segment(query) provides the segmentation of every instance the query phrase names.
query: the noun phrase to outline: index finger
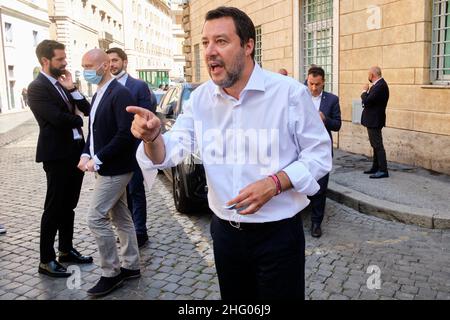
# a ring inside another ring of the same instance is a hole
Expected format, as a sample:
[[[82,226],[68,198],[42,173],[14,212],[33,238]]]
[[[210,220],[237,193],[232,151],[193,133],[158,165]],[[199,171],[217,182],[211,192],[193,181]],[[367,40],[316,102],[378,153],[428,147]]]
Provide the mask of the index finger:
[[[131,113],[136,114],[146,119],[148,118],[148,114],[150,111],[144,108],[136,106],[127,106],[126,109],[127,112]]]
[[[236,197],[227,202],[226,205],[229,206],[234,204],[238,204],[240,202],[244,200],[248,197],[249,194],[246,192],[242,192],[244,193],[241,193]]]

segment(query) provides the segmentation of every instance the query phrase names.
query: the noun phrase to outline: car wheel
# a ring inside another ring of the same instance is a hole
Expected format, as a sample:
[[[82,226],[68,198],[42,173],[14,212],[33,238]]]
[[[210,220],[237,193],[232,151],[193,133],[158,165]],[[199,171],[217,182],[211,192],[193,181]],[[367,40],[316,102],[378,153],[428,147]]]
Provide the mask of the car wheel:
[[[185,176],[178,166],[177,166],[172,169],[173,184],[172,182],[174,202],[176,209],[180,212],[186,214],[191,214],[197,212],[199,208],[194,201],[187,196],[187,191],[185,187]]]

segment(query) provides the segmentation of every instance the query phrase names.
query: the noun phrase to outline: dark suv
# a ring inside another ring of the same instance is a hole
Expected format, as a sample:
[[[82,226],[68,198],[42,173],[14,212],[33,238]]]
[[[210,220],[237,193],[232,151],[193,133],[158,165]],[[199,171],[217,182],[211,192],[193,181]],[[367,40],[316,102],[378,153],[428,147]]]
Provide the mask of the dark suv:
[[[194,213],[207,208],[207,188],[205,174],[203,166],[198,155],[192,154],[181,163],[175,167],[162,170],[171,181],[173,188],[173,194],[175,206],[178,211],[182,213]],[[183,111],[183,105],[189,98],[192,91],[201,84],[182,83],[171,87],[162,98],[156,110],[157,116],[161,120],[163,133],[170,130],[174,124],[177,118]]]

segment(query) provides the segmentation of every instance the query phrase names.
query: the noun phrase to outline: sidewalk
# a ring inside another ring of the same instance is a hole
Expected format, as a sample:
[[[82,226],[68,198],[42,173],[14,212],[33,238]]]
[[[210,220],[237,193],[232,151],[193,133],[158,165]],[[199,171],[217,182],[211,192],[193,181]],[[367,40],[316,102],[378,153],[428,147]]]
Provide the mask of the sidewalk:
[[[32,113],[28,108],[26,110],[19,112],[3,114],[0,114],[0,147],[8,144],[13,142],[22,137],[29,134],[37,129],[35,120]]]
[[[360,212],[376,216],[385,219],[436,229],[450,229],[450,176],[429,171],[421,168],[389,162],[388,166],[390,178],[384,179],[371,179],[362,171],[370,169],[372,160],[365,156],[353,154],[339,150],[335,150],[334,159],[334,167],[330,177],[328,189],[328,197],[347,206],[351,207]]]

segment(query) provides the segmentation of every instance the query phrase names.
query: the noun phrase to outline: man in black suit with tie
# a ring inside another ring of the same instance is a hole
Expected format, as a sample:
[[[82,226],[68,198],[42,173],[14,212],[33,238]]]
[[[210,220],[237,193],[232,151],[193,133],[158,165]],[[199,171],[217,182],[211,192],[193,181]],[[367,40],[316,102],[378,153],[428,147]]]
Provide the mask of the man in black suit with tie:
[[[341,127],[341,114],[339,102],[339,98],[334,94],[324,91],[325,79],[325,73],[322,67],[314,66],[308,70],[307,85],[312,97],[313,103],[320,116],[332,141],[332,136],[331,131],[339,131]],[[329,178],[329,173],[317,181],[320,186],[320,190],[313,196],[308,197],[311,202],[312,213],[311,216],[311,235],[314,237],[319,237],[322,235],[321,224],[323,220],[326,202],[326,194]],[[333,144],[332,143],[330,152],[332,153]]]
[[[37,144],[36,161],[43,162],[43,166],[47,180],[47,190],[43,214],[41,220],[39,273],[54,277],[67,277],[71,275],[60,262],[91,263],[93,258],[80,255],[72,246],[74,219],[74,210],[77,205],[84,174],[77,169],[77,164],[85,143],[82,132],[83,121],[82,116],[75,114],[80,111],[87,116],[90,111],[90,105],[73,84],[71,73],[65,69],[67,64],[64,44],[49,40],[45,40],[36,47],[36,55],[42,67],[42,71],[34,81],[29,85],[28,92],[29,105],[39,125],[40,130]],[[56,259],[54,248],[54,241],[58,230],[59,234],[59,263]]]
[[[373,162],[371,170],[364,171],[365,174],[371,174],[370,178],[374,179],[385,178],[389,177],[387,166],[386,154],[383,143],[382,134],[382,129],[385,125],[386,121],[386,109],[389,98],[389,89],[387,83],[382,77],[382,73],[380,68],[376,66],[369,69],[368,79],[372,84],[370,90],[368,84],[365,85],[361,96],[363,107],[361,122],[361,124],[367,128],[370,143],[373,149]]]
[[[92,107],[89,119],[89,133],[86,145],[78,165],[79,169],[83,171],[95,172],[96,180],[88,212],[88,225],[95,237],[98,246],[102,275],[96,285],[88,290],[88,294],[96,297],[108,294],[121,285],[124,280],[140,277],[140,260],[137,240],[132,217],[127,205],[126,192],[126,186],[131,180],[136,163],[136,140],[130,132],[133,116],[126,112],[126,107],[134,102],[129,90],[112,77],[110,70],[110,61],[108,55],[100,49],[92,49],[83,56],[82,63],[85,81],[98,86],[92,101]],[[122,266],[120,261],[112,224],[116,227],[121,246]]]

